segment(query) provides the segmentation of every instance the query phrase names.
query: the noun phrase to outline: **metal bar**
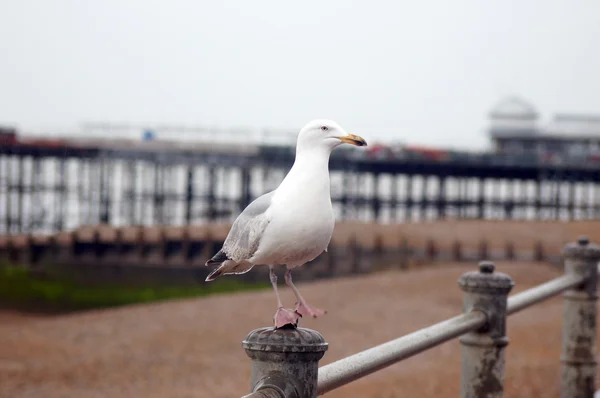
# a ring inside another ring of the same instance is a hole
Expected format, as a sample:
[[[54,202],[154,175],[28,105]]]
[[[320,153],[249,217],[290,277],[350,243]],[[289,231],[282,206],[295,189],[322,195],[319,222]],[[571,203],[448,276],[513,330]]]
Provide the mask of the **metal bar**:
[[[486,323],[487,317],[483,312],[475,311],[463,314],[396,339],[366,350],[319,368],[317,393],[321,395],[393,364],[468,332],[479,328]]]
[[[474,311],[456,317],[353,355],[320,368],[318,380],[318,395],[323,394],[421,352],[480,327],[486,322],[486,316],[482,312]],[[575,275],[565,275],[520,293],[508,298],[507,311],[508,315],[512,314],[563,292],[579,285],[585,281],[587,277]]]
[[[243,398],[286,398],[284,394],[279,390],[274,388],[265,388],[258,391],[249,394],[242,397]]]
[[[586,277],[582,276],[570,274],[559,277],[550,281],[527,290],[508,298],[508,304],[507,313],[508,315],[512,314],[563,292],[580,284],[585,281]]]

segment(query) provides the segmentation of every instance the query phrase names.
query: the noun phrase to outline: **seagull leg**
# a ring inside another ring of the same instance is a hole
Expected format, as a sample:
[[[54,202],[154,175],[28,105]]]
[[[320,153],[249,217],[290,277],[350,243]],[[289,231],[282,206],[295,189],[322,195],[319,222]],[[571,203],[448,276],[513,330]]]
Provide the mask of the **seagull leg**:
[[[285,279],[286,283],[293,291],[297,299],[296,308],[296,312],[302,316],[307,315],[314,317],[325,315],[326,311],[310,306],[304,299],[294,284],[292,280],[291,270],[292,269],[288,268],[285,274]]]
[[[301,316],[300,314],[293,310],[284,308],[279,295],[277,285],[277,277],[274,270],[273,266],[269,266],[270,270],[270,280],[274,291],[277,298],[277,303],[278,307],[276,312],[273,318],[274,322],[275,328],[280,328],[287,325],[297,326],[298,321]]]

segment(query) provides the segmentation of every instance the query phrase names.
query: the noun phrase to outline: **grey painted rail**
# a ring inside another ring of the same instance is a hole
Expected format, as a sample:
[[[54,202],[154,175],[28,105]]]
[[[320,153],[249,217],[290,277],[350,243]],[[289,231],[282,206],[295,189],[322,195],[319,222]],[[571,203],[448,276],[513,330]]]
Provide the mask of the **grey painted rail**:
[[[278,389],[271,387],[267,387],[269,388],[264,388],[257,391],[249,394],[241,398],[292,398],[290,397],[286,397],[285,393],[279,389]]]
[[[468,331],[477,329],[484,325],[487,319],[485,313],[478,311],[460,315],[450,319],[355,354],[320,368],[318,376],[318,393],[323,394],[334,389],[417,354],[463,334]]]
[[[457,282],[464,293],[463,314],[382,344],[318,368],[318,361],[325,353],[328,344],[318,332],[308,329],[283,329],[265,328],[252,331],[243,343],[249,357],[253,359],[251,393],[245,398],[314,398],[459,336],[462,349],[461,398],[500,398],[504,395],[505,351],[508,341],[506,334],[506,317],[563,292],[565,301],[562,356],[561,398],[593,398],[595,387],[596,362],[595,357],[597,284],[600,258],[600,246],[590,243],[586,237],[582,237],[576,242],[564,246],[565,275],[507,298],[514,284],[508,275],[495,271],[494,264],[486,261],[479,263],[479,270],[465,273]]]
[[[521,310],[552,297],[574,287],[578,286],[586,280],[585,276],[569,274],[557,278],[508,298],[507,316],[513,314]]]

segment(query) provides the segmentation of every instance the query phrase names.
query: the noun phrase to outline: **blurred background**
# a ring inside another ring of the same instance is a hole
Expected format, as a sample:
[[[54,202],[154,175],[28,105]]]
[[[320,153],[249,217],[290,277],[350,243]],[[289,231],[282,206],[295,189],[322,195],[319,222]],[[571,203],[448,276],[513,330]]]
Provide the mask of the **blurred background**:
[[[332,348],[324,360],[331,361],[460,312],[460,297],[455,278],[482,258],[498,260],[524,288],[560,273],[562,245],[584,233],[600,241],[600,105],[599,5],[592,1],[384,2],[305,1],[300,4],[270,1],[23,1],[0,1],[0,337],[10,343],[0,349],[0,397],[239,396],[246,392],[250,366],[238,344],[249,330],[270,324],[274,302],[265,269],[207,284],[205,261],[220,249],[231,223],[254,198],[277,187],[293,163],[295,139],[301,127],[314,118],[329,118],[368,140],[368,148],[337,148],[330,159],[331,191],[337,223],[330,249],[294,276],[330,311],[324,319],[301,321],[325,333]],[[339,396],[399,397],[409,380],[416,396],[455,396],[458,386],[451,362],[459,357],[449,348],[433,382],[416,383],[417,361],[340,390]],[[547,363],[543,346],[559,345],[525,333],[518,339],[527,360],[509,369],[508,390],[517,395],[552,396],[553,386],[543,382],[556,376],[558,362]],[[560,308],[555,305],[526,329],[548,327],[560,342]],[[397,316],[375,311],[397,294]],[[350,303],[335,299],[354,292]]]

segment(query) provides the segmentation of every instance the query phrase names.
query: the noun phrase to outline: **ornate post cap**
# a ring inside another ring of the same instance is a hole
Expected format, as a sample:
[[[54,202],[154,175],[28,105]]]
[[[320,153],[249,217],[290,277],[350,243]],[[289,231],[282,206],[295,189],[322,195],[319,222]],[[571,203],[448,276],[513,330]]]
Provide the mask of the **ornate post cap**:
[[[576,242],[572,242],[565,245],[563,249],[563,257],[570,259],[580,259],[584,260],[589,259],[600,259],[600,246],[597,245],[590,242],[589,238],[586,236],[580,236]]]
[[[477,293],[507,295],[514,286],[514,281],[506,274],[499,272],[495,272],[495,266],[493,262],[489,261],[483,261],[479,263],[479,270],[466,272],[459,278],[458,283],[461,289],[466,292]]]
[[[322,335],[314,330],[303,328],[283,328],[266,327],[253,330],[241,344],[252,361],[252,372],[251,389],[256,392],[268,389],[278,391],[281,397],[305,397],[315,398],[317,390],[318,362],[324,355],[328,345]]]
[[[298,328],[290,329],[284,328],[276,329],[272,327],[264,327],[251,331],[242,343],[243,347],[251,358],[253,358],[253,352],[286,353],[319,353],[321,358],[328,348],[328,344],[320,333],[311,329],[303,328]]]

